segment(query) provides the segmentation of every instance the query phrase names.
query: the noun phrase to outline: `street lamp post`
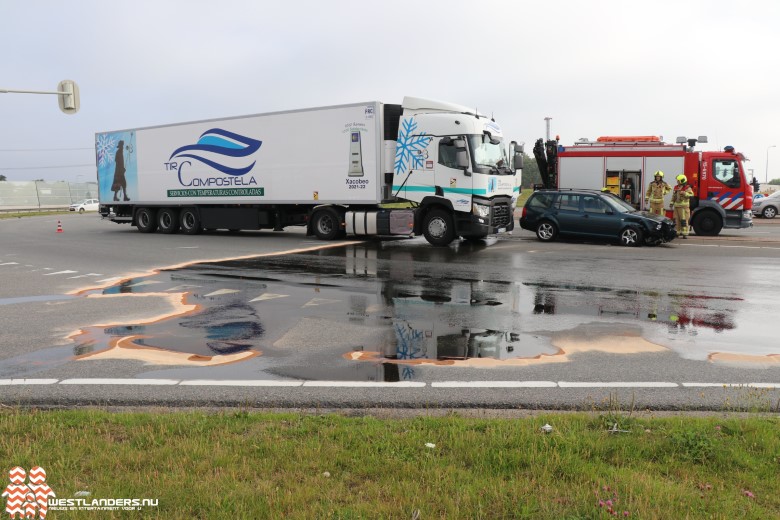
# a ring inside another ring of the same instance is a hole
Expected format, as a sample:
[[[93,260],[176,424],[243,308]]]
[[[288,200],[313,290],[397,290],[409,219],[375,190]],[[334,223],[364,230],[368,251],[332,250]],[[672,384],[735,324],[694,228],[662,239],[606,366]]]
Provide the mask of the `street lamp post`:
[[[768,185],[768,168],[769,150],[772,148],[776,147],[776,145],[772,145],[767,148],[766,154],[765,175],[765,181]]]

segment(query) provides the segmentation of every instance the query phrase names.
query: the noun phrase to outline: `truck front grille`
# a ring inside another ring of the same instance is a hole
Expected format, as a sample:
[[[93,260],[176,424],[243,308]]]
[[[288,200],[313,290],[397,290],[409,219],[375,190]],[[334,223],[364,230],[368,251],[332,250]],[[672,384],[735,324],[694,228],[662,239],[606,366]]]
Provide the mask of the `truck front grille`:
[[[512,218],[512,214],[510,210],[509,204],[498,204],[493,207],[493,213],[491,225],[494,227],[506,227],[510,223]]]

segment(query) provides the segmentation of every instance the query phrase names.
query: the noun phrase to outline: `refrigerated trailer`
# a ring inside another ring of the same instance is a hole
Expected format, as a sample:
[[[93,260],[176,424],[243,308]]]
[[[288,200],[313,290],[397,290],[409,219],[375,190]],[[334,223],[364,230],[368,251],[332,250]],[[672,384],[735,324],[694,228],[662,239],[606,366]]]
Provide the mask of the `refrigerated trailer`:
[[[251,230],[306,226],[308,232],[324,240],[350,235],[423,235],[432,245],[447,245],[459,236],[468,239],[512,231],[514,225],[513,210],[520,191],[515,172],[522,167],[522,145],[511,142],[508,153],[500,127],[494,120],[464,106],[406,96],[400,106],[375,101],[116,131],[95,134],[101,216],[111,221],[130,224],[145,232],[198,234],[204,229]]]

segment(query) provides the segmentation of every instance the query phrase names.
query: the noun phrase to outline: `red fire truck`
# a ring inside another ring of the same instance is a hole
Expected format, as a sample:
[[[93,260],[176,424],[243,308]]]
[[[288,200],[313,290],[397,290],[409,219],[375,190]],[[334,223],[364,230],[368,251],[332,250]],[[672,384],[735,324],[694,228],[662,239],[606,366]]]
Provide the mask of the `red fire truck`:
[[[697,235],[718,235],[722,228],[747,228],[752,226],[752,201],[753,189],[747,177],[744,165],[745,157],[729,145],[722,152],[706,151],[693,151],[696,143],[707,143],[706,135],[693,139],[678,137],[675,144],[664,142],[657,136],[605,136],[593,141],[581,138],[571,146],[561,146],[558,139],[545,142],[540,139],[535,143],[534,152],[545,188],[607,189],[639,209],[645,209],[645,192],[656,171],[664,171],[664,180],[672,186],[676,184],[676,176],[684,172],[696,195],[691,201],[691,225]],[[665,207],[670,208],[671,192],[665,199]]]

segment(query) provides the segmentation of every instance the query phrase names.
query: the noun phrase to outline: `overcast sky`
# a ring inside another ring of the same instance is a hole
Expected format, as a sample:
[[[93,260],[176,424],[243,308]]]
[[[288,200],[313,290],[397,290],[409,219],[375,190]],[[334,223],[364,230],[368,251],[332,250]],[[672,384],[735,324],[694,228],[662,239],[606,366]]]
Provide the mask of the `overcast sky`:
[[[220,117],[368,101],[400,103],[405,95],[450,101],[493,114],[507,138],[526,142],[529,154],[536,138],[545,136],[545,116],[552,117],[551,130],[566,145],[579,138],[606,135],[657,135],[672,143],[677,136],[709,136],[705,151],[731,145],[751,159],[747,166],[763,182],[768,146],[779,145],[769,151],[769,179],[780,177],[780,2],[766,1],[494,1],[486,0],[342,1],[134,0],[130,2],[0,0],[0,89],[54,90],[61,79],[75,79],[81,91],[81,110],[73,116],[60,113],[54,95],[0,94],[0,173],[12,180],[95,180],[94,133],[99,132]]]

